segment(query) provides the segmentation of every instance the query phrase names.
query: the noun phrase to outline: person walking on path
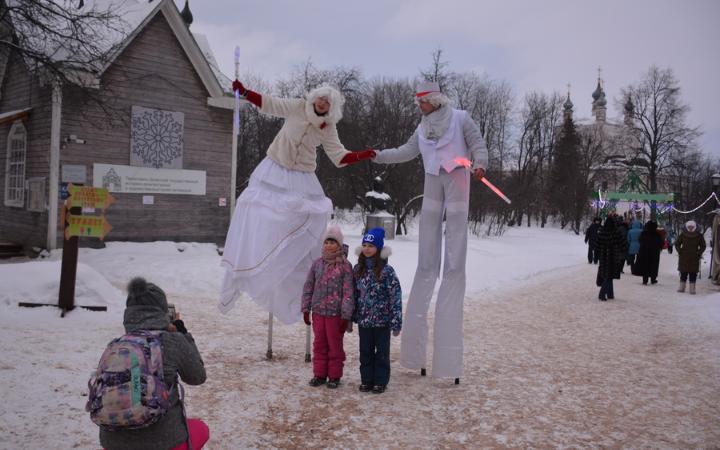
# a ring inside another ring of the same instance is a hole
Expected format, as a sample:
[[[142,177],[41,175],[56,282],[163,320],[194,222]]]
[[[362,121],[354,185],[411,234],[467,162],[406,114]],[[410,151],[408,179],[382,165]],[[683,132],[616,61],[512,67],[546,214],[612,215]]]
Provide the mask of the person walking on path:
[[[343,338],[353,314],[355,303],[354,299],[352,266],[346,258],[342,248],[344,239],[341,229],[337,226],[330,226],[323,237],[322,256],[313,263],[308,273],[303,289],[301,309],[305,323],[312,326],[314,336],[313,349],[313,376],[309,383],[313,388],[326,383],[328,388],[337,388],[342,377],[345,358]]]
[[[427,362],[428,311],[442,262],[443,272],[435,308],[433,343],[432,376],[437,378],[452,377],[457,385],[463,369],[463,304],[466,286],[466,265],[470,187],[470,172],[463,166],[467,160],[471,160],[473,175],[478,181],[484,177],[488,159],[488,152],[481,132],[468,112],[452,108],[447,97],[441,93],[438,82],[419,83],[415,99],[422,115],[417,129],[405,144],[397,148],[380,151],[373,161],[384,164],[406,162],[421,154],[425,173],[423,197],[420,217],[418,263],[408,300],[401,343],[400,362],[406,368],[419,369],[424,376]],[[440,258],[444,238],[444,257]]]
[[[680,273],[680,282],[678,292],[685,292],[687,282],[689,277],[689,294],[696,294],[696,280],[701,258],[706,248],[705,240],[702,234],[697,231],[697,224],[691,220],[685,223],[685,228],[676,240],[674,245],[678,255],[678,269]]]
[[[627,252],[627,242],[618,226],[615,218],[609,214],[598,233],[598,245],[599,261],[597,275],[597,283],[600,288],[598,296],[599,300],[604,301],[610,299],[614,299],[614,294],[613,279],[620,279],[622,266],[624,265]]]
[[[240,196],[229,227],[221,263],[225,270],[218,306],[221,312],[228,313],[241,293],[245,292],[254,301],[283,323],[292,324],[300,318],[300,301],[304,279],[313,261],[320,256],[321,238],[333,209],[331,200],[327,198],[315,174],[317,146],[321,146],[336,168],[374,157],[374,150],[351,152],[345,149],[339,140],[336,124],[342,117],[344,98],[338,90],[329,86],[321,86],[309,92],[305,99],[286,99],[260,94],[245,88],[237,79],[233,84],[233,89],[243,96],[263,113],[285,119],[284,124],[267,150],[267,155],[253,171],[247,187]]]
[[[635,220],[632,221],[631,228],[628,232],[627,236],[628,248],[627,263],[631,269],[631,273],[635,274],[635,266],[637,255],[640,245],[639,238],[642,231],[642,222]]]
[[[358,262],[354,269],[356,288],[356,305],[353,321],[357,323],[359,332],[360,366],[361,383],[359,390],[363,392],[384,393],[390,378],[390,335],[398,336],[402,328],[402,295],[400,283],[393,267],[388,264],[387,260],[391,253],[390,247],[384,245],[384,228],[373,228],[364,235],[361,247],[357,248]]]
[[[589,264],[598,264],[597,239],[597,235],[599,230],[601,226],[601,220],[599,217],[595,217],[590,226],[586,230],[585,234],[584,241],[588,246],[588,252],[587,256]]]
[[[657,223],[653,221],[648,221],[645,225],[643,230],[639,238],[640,245],[637,258],[637,275],[642,277],[643,281],[643,285],[647,285],[649,279],[651,284],[656,284],[658,275],[660,256],[663,246],[663,239],[657,231]]]

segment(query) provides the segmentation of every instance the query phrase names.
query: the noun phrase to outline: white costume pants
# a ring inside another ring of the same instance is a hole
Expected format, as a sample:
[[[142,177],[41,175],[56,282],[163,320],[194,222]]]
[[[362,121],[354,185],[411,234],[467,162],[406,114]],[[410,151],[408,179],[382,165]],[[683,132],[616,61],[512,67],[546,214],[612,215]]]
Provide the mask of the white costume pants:
[[[426,362],[428,329],[427,314],[440,268],[443,231],[443,214],[446,218],[443,274],[436,302],[434,322],[432,376],[437,378],[446,377],[458,378],[462,375],[463,359],[463,304],[466,284],[467,224],[470,184],[470,171],[460,168],[448,173],[441,169],[439,176],[425,174],[424,195],[420,220],[418,265],[409,297],[402,331],[400,363],[406,368],[418,369],[427,367]]]

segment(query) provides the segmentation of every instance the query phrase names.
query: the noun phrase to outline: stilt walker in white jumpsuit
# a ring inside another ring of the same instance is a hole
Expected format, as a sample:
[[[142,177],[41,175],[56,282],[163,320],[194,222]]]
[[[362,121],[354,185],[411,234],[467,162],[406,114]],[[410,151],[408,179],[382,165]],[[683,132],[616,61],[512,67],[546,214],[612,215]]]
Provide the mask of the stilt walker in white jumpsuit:
[[[466,282],[466,263],[470,182],[470,173],[457,159],[472,160],[473,175],[479,180],[484,176],[488,158],[486,145],[478,127],[467,112],[451,108],[447,97],[441,93],[437,83],[425,82],[418,86],[416,100],[422,113],[421,123],[407,143],[399,148],[381,150],[373,161],[377,163],[395,163],[408,161],[421,154],[425,171],[424,194],[420,219],[418,264],[408,301],[401,342],[400,362],[406,368],[421,369],[423,376],[426,368],[428,327],[427,314],[440,268],[443,231],[443,215],[446,219],[443,273],[435,308],[432,376],[436,378],[451,377],[459,384],[463,366],[463,305]]]

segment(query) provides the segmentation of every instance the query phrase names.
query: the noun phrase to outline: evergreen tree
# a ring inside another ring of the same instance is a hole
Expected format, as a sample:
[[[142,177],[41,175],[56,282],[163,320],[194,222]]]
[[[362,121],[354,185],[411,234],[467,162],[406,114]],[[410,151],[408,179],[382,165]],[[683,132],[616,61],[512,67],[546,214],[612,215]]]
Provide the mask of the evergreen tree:
[[[561,224],[563,228],[572,221],[573,229],[577,232],[579,228],[579,223],[586,201],[582,194],[584,190],[579,161],[580,139],[571,116],[566,116],[556,144],[552,165],[551,176],[550,202],[557,212],[561,220]]]

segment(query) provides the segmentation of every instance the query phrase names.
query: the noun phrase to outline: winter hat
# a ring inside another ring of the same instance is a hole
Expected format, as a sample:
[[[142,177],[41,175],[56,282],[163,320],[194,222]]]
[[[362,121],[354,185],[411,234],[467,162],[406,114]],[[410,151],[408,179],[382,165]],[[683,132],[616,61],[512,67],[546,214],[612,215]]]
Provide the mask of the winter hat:
[[[153,283],[148,283],[143,277],[136,277],[131,280],[127,287],[128,293],[126,304],[127,307],[134,306],[149,306],[157,308],[165,312],[169,311],[166,296],[163,290]]]
[[[345,101],[344,97],[338,89],[329,85],[321,85],[308,93],[306,97],[306,116],[318,125],[323,122],[331,124],[335,124],[342,119],[343,109]],[[321,97],[325,97],[331,106],[327,114],[323,116],[316,116],[313,104],[316,99]]]
[[[416,98],[421,98],[433,93],[441,93],[440,88],[438,83],[436,82],[423,81],[423,82],[418,83],[416,90]]]
[[[377,227],[369,230],[363,237],[362,242],[363,244],[368,243],[373,245],[380,251],[383,249],[384,245],[385,230],[381,227]]]
[[[436,108],[446,105],[450,103],[450,99],[441,92],[437,82],[421,82],[417,85],[415,99],[416,103],[425,102],[432,104]]]
[[[686,222],[685,226],[687,230],[691,232],[694,231],[697,227],[696,221],[690,220]]]
[[[325,232],[323,236],[322,243],[327,239],[333,239],[338,243],[341,248],[344,243],[344,237],[342,231],[340,227],[336,225],[330,225]]]

